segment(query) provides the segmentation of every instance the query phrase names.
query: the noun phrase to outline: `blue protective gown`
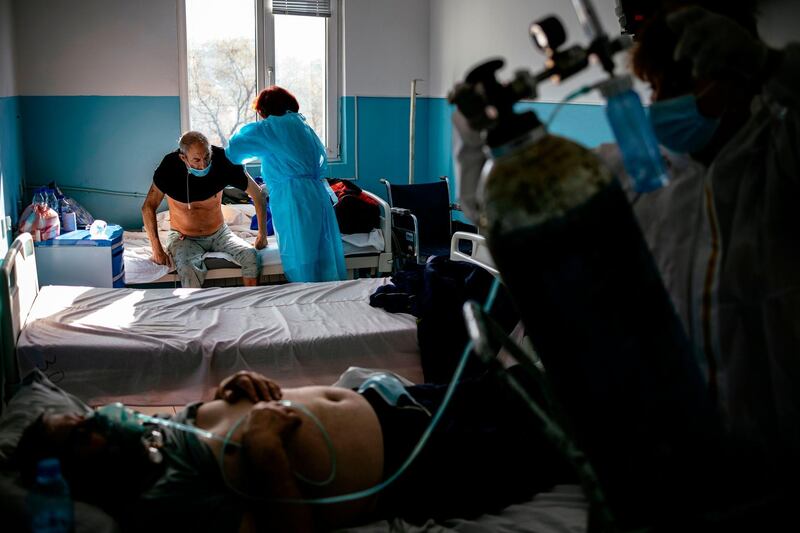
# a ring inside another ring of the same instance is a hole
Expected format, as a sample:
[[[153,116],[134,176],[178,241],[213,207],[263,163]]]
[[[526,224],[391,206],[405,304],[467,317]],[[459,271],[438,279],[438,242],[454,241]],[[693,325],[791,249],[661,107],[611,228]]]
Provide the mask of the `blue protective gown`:
[[[329,193],[330,188],[324,178],[327,171],[327,158],[325,149],[315,132],[300,113],[288,112],[282,116],[270,116],[263,120],[245,125],[231,138],[226,153],[232,163],[239,164],[250,158],[260,158],[262,176],[269,192],[273,223],[278,236],[279,249],[284,272],[289,282],[345,280],[346,274],[341,236]]]

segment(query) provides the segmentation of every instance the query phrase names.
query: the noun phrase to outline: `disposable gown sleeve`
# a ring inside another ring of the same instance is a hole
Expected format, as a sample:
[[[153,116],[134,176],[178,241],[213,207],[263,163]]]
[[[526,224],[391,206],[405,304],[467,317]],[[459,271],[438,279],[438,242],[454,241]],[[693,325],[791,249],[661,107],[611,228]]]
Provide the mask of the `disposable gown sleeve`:
[[[783,55],[773,74],[765,83],[765,92],[780,104],[793,109],[796,113],[800,108],[800,43],[791,43],[782,50]]]
[[[327,152],[325,147],[319,137],[314,133],[313,134],[317,149],[319,160],[320,176],[325,178],[328,174],[328,163]]]
[[[252,158],[260,158],[267,151],[266,140],[259,127],[259,123],[256,122],[247,124],[241,127],[237,133],[230,139],[229,144],[225,151],[228,158],[233,164],[241,164],[246,160]]]
[[[772,141],[769,145],[770,151],[774,155],[775,167],[783,170],[777,174],[792,181],[795,188],[800,187],[800,142],[800,85],[800,43],[791,43],[784,48],[781,60],[775,69],[772,76],[764,84],[763,96],[766,101],[779,104],[770,106],[773,121],[770,128]],[[792,196],[788,201],[796,202],[796,197]]]
[[[483,143],[480,133],[470,127],[465,117],[459,111],[455,111],[452,116],[453,128],[453,154],[456,165],[456,196],[461,205],[462,211],[467,218],[474,223],[478,223],[481,203],[481,174],[487,159],[483,149]]]

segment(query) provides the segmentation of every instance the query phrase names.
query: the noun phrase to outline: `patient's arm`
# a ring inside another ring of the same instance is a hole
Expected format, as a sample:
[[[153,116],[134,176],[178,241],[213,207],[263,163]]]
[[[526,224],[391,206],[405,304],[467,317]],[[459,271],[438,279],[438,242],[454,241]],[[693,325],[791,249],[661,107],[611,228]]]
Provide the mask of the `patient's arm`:
[[[151,244],[151,248],[153,253],[153,261],[158,264],[164,265],[169,264],[169,258],[167,254],[163,249],[158,236],[158,232],[156,216],[156,210],[159,206],[164,198],[164,193],[157,188],[153,183],[142,206],[142,214],[144,226]]]
[[[267,246],[267,226],[266,210],[264,196],[260,187],[250,175],[245,171],[247,175],[248,179],[247,193],[253,201],[256,211],[258,226],[258,235],[254,244],[256,249],[262,249]]]
[[[229,403],[235,403],[243,397],[254,403],[261,401],[280,400],[282,397],[282,392],[279,385],[262,374],[255,372],[242,370],[224,379],[217,388],[214,398],[215,400],[222,399]]]
[[[247,474],[247,483],[248,493],[262,500],[253,504],[250,511],[244,518],[240,531],[312,531],[314,524],[311,510],[307,505],[272,502],[268,501],[275,499],[300,499],[304,497],[297,485],[291,469],[285,447],[285,439],[291,435],[301,423],[300,418],[291,409],[274,402],[260,402],[253,407],[245,426],[242,438],[243,461]]]

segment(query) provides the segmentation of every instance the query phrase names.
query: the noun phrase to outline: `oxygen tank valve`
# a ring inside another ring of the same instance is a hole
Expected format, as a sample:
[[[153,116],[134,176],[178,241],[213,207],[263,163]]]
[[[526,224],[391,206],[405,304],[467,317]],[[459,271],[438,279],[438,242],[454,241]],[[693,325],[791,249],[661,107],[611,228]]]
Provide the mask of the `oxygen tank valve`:
[[[486,131],[486,144],[491,148],[500,146],[542,125],[533,111],[518,113],[514,112],[514,104],[522,99],[535,97],[537,80],[525,71],[518,71],[511,83],[503,84],[496,79],[496,72],[505,65],[503,59],[493,59],[479,65],[471,70],[463,83],[456,86],[449,98],[467,119],[471,127],[477,130]]]

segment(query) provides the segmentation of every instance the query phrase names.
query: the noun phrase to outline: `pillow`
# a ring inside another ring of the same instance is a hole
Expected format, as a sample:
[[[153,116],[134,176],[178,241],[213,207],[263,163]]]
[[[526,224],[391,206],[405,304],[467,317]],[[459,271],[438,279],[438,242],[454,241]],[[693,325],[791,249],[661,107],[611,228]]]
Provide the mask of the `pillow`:
[[[54,384],[39,369],[34,369],[23,379],[20,390],[12,397],[0,418],[0,465],[7,462],[11,456],[25,428],[47,409],[57,413],[88,413],[93,410],[85,403],[76,397],[64,391]]]
[[[78,398],[64,391],[50,381],[42,371],[35,369],[26,375],[22,382],[21,387],[9,402],[0,418],[0,467],[9,466],[8,461],[16,446],[25,428],[31,423],[46,409],[61,413],[73,412],[86,413],[93,411],[90,407]],[[17,474],[9,468],[0,468],[0,509],[4,530],[15,531],[27,530],[27,516],[25,507],[28,491],[20,484]],[[74,501],[74,533],[120,533],[120,527],[111,516],[98,507],[79,501]]]
[[[16,473],[10,472],[0,472],[0,517],[2,517],[3,531],[29,531],[28,517],[26,511],[26,502],[28,495],[28,490],[20,484]],[[108,514],[98,507],[79,501],[74,501],[74,533],[119,533],[121,529],[115,520]]]
[[[255,207],[251,204],[222,204],[221,208],[225,224],[229,226],[241,226],[243,225],[249,227],[251,222],[251,218],[255,213]]]
[[[158,230],[162,231],[166,231],[170,230],[170,211],[166,210],[160,212],[156,214],[157,226]]]

